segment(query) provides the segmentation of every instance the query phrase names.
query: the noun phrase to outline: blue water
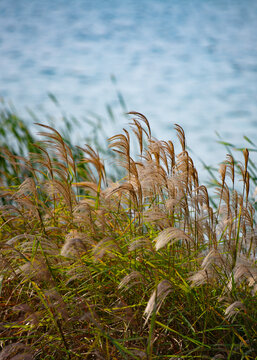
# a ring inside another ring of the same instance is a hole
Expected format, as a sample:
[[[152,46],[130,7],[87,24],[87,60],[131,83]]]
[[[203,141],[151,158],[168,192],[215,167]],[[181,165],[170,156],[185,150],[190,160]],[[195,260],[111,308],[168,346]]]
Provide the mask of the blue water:
[[[0,96],[12,101],[20,111],[26,108],[52,110],[52,105],[47,96],[48,92],[54,93],[66,112],[80,117],[93,110],[101,115],[106,115],[105,104],[109,103],[118,110],[116,90],[110,79],[111,75],[115,75],[120,89],[126,101],[128,110],[143,112],[151,122],[155,135],[164,139],[174,139],[172,124],[177,123],[184,127],[190,148],[207,163],[217,163],[225,154],[224,149],[216,144],[215,129],[229,142],[242,146],[242,136],[246,135],[257,141],[257,1],[253,0],[186,0],[83,0],[0,0]],[[108,128],[105,132],[111,135],[117,130]],[[125,125],[124,117],[120,117],[120,127]]]

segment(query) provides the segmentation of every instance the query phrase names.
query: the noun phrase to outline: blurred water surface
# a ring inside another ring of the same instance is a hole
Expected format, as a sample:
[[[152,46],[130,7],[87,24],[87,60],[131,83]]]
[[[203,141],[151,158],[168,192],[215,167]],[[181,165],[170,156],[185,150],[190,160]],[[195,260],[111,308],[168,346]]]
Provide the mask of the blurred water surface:
[[[90,110],[102,115],[106,113],[105,104],[110,103],[114,109],[118,107],[114,87],[110,80],[111,73],[115,75],[127,104],[127,109],[142,112],[149,118],[156,136],[165,139],[175,138],[172,124],[177,123],[184,127],[190,147],[207,163],[215,163],[222,160],[224,149],[217,147],[215,129],[228,141],[242,146],[242,135],[246,135],[257,141],[257,1],[253,0],[186,0],[69,0],[21,0],[0,0],[0,96],[13,101],[18,109],[42,107],[51,112],[51,104],[47,96],[48,91],[55,94],[65,111],[79,117],[84,115]],[[111,135],[117,130],[108,128],[105,132]],[[120,118],[120,128],[125,124],[124,118]]]

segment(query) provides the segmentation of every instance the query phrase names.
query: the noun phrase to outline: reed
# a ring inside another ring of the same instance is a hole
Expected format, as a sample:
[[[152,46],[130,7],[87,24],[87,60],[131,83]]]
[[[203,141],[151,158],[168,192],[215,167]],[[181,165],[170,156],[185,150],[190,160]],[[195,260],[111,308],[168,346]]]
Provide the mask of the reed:
[[[256,326],[257,315],[256,216],[251,197],[248,149],[243,150],[243,163],[236,162],[231,153],[220,167],[220,178],[217,182],[217,208],[212,207],[207,188],[199,183],[197,171],[187,150],[184,130],[175,124],[175,130],[182,148],[176,152],[172,141],[161,141],[153,137],[148,120],[141,113],[131,112],[130,128],[110,138],[110,148],[117,154],[119,166],[124,168],[125,175],[120,181],[112,182],[109,178],[99,152],[90,144],[77,148],[70,145],[54,127],[38,124],[41,140],[31,136],[29,152],[19,155],[5,147],[1,148],[2,167],[0,221],[0,287],[1,303],[0,344],[2,348],[0,359],[236,359],[255,359],[257,355]],[[139,155],[132,146],[134,136]],[[240,174],[235,171],[236,163]]]

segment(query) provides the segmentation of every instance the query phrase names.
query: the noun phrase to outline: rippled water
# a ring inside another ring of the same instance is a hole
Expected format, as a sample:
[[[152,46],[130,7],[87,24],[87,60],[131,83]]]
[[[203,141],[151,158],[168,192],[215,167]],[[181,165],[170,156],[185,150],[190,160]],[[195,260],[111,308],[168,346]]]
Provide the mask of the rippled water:
[[[40,104],[47,110],[51,109],[51,104],[47,96],[48,91],[54,93],[66,111],[79,117],[91,110],[101,114],[106,113],[105,104],[110,103],[115,109],[117,102],[114,87],[110,80],[111,73],[118,79],[118,86],[126,100],[128,109],[144,113],[149,119],[156,135],[165,139],[174,138],[172,123],[179,123],[186,131],[189,146],[209,164],[222,160],[224,149],[217,147],[215,129],[228,141],[240,144],[244,134],[257,141],[257,0],[236,1],[164,0],[101,0],[43,0],[0,0],[0,96],[12,100],[18,109],[29,107],[35,110]],[[112,134],[117,130],[107,129]],[[124,125],[124,118],[119,121]]]

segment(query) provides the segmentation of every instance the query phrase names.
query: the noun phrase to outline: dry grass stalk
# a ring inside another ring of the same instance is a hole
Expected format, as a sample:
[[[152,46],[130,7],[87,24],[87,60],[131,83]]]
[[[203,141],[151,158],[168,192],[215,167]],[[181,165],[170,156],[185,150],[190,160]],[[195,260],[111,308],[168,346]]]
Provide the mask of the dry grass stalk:
[[[192,239],[183,231],[180,229],[171,227],[164,230],[159,234],[155,240],[156,244],[155,243],[155,247],[157,251],[165,246],[169,243],[172,245],[175,242],[181,240],[185,240],[189,242],[192,242]]]
[[[158,312],[161,306],[165,299],[169,294],[172,290],[172,286],[170,282],[166,279],[161,281],[158,285],[156,289],[152,294],[149,300],[145,309],[144,314],[146,317],[145,322],[145,326],[153,312]]]

